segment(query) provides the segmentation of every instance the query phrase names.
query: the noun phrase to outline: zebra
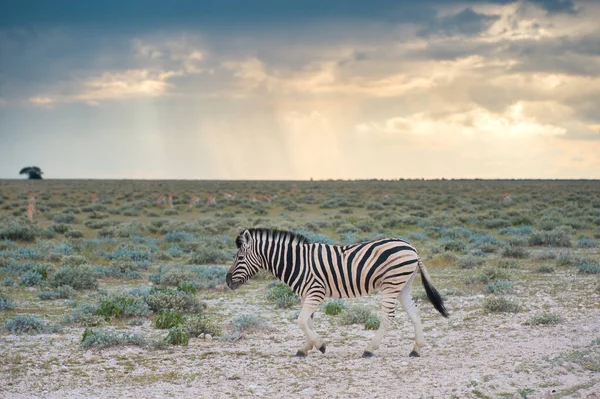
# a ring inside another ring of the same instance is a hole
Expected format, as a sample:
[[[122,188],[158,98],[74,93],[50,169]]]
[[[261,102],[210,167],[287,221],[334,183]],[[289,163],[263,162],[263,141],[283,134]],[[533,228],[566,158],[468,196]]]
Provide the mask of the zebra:
[[[227,286],[234,291],[252,277],[261,269],[266,269],[289,286],[301,299],[302,307],[297,323],[306,336],[305,344],[297,351],[296,356],[304,358],[313,347],[325,354],[326,344],[313,330],[313,315],[325,298],[350,298],[368,295],[377,290],[382,294],[381,309],[382,316],[380,326],[375,335],[363,352],[363,357],[371,357],[378,348],[384,336],[391,326],[398,299],[406,311],[414,327],[415,343],[409,356],[417,358],[425,345],[420,317],[411,295],[411,287],[416,274],[420,274],[428,298],[438,312],[447,317],[448,313],[438,292],[431,283],[426,268],[414,247],[406,241],[396,238],[387,238],[345,246],[341,246],[318,243],[310,243],[306,237],[292,232],[258,228],[244,230],[235,241],[238,249],[234,263],[226,275]]]

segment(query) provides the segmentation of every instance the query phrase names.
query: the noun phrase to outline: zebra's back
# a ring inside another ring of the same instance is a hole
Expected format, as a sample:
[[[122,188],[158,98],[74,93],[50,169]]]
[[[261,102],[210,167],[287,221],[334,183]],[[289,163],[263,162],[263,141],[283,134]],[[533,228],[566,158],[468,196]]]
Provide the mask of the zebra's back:
[[[388,238],[346,246],[339,246],[323,244],[311,244],[311,264],[316,283],[324,285],[327,296],[338,298],[349,298],[367,295],[376,290],[395,289],[399,292],[404,284],[416,270],[418,262],[418,255],[414,247],[405,241],[393,238]]]

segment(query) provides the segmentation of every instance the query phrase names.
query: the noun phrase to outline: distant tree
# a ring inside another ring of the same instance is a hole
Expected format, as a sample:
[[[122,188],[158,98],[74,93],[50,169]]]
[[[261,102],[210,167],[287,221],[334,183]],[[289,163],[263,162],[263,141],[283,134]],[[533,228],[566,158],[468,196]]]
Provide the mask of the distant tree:
[[[43,173],[39,167],[35,166],[30,166],[32,167],[26,167],[22,169],[21,169],[20,173],[21,175],[26,174],[30,175],[27,177],[30,179],[42,179],[42,175]]]

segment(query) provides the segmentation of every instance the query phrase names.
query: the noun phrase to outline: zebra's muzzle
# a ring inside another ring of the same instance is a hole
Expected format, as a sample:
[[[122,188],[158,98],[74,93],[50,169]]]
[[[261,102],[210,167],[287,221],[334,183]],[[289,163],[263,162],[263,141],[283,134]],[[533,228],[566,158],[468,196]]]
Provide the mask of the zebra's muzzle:
[[[237,282],[233,282],[231,273],[228,273],[226,276],[226,283],[229,288],[233,290],[237,289],[240,285],[241,287],[241,283]]]

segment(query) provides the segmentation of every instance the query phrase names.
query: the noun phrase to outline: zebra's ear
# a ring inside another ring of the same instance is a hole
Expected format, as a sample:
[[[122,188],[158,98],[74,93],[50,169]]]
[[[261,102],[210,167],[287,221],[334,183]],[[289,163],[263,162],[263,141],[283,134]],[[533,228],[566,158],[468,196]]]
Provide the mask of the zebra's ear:
[[[249,242],[251,238],[251,236],[248,230],[246,230],[240,234],[237,238],[236,241],[236,245],[238,249],[242,247],[242,246],[246,246]]]
[[[249,243],[251,239],[251,235],[249,231],[247,230],[245,230],[242,234],[244,243],[247,244]]]

